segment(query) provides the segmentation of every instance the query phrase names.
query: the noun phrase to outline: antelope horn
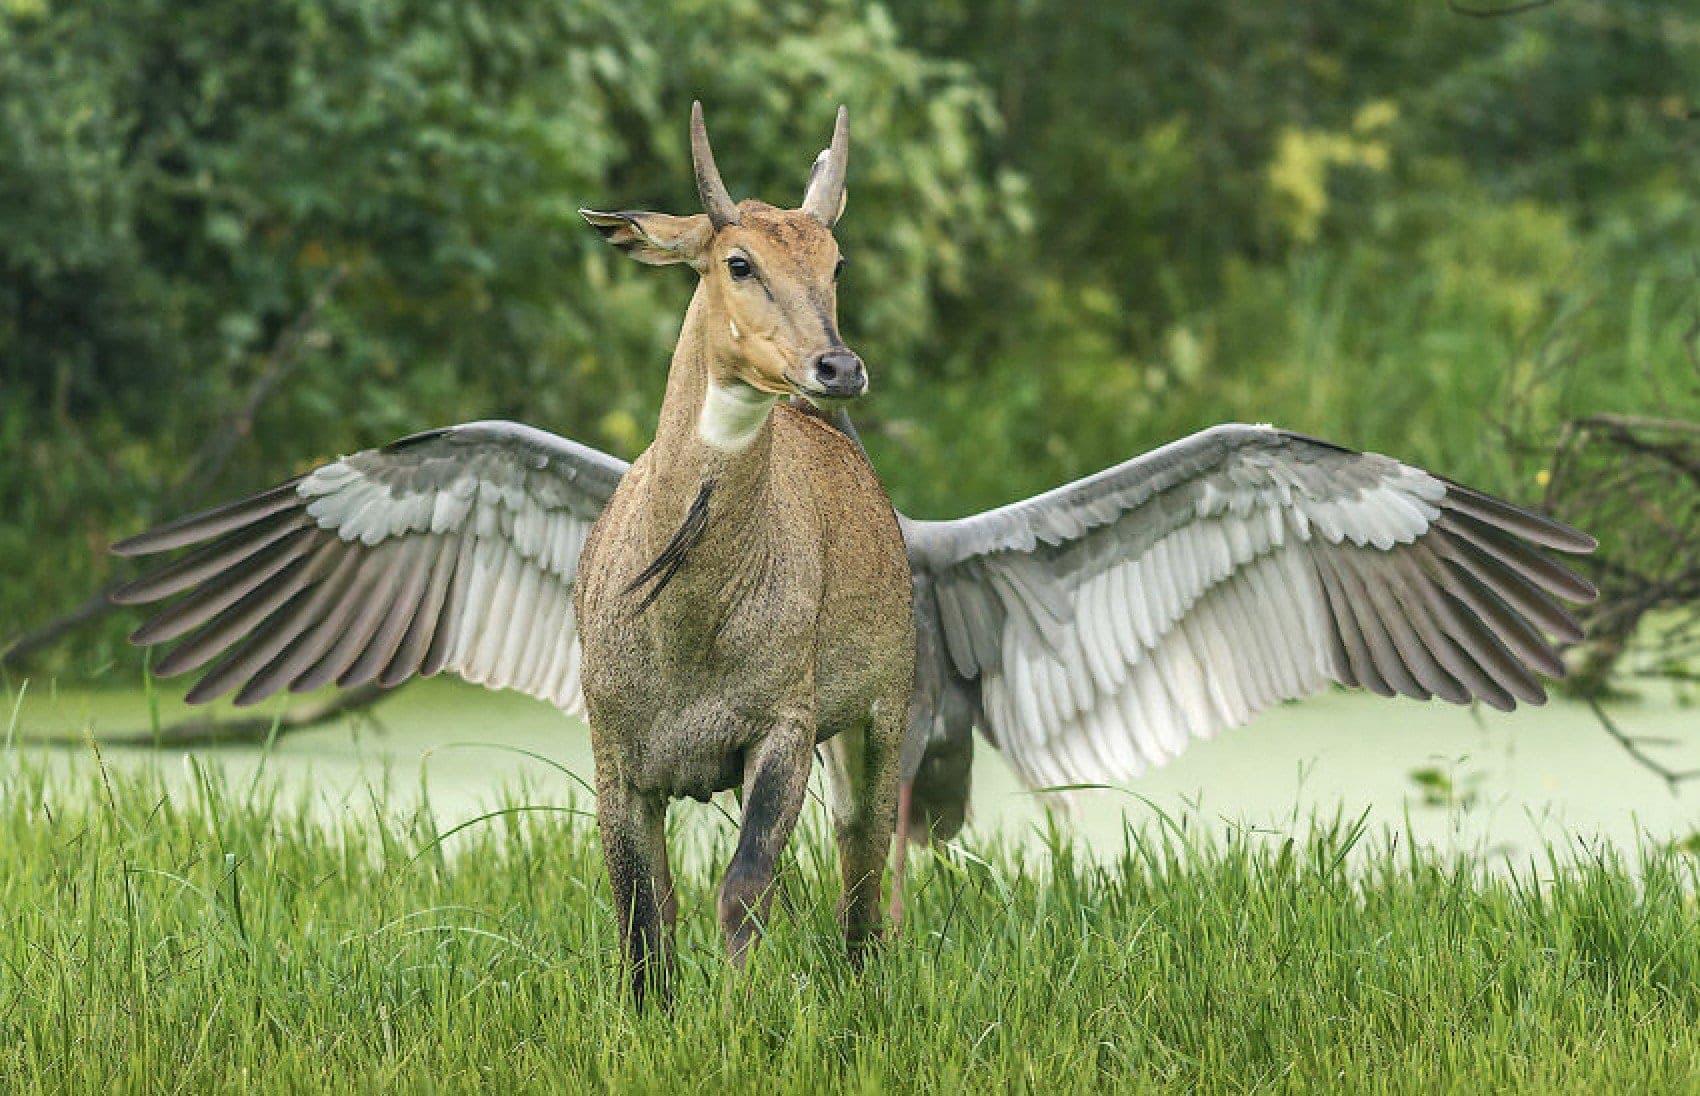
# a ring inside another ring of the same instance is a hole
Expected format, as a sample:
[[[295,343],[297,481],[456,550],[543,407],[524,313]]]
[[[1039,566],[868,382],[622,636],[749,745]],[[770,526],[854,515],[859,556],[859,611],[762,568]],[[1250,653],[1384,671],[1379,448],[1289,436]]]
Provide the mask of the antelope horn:
[[[720,176],[709,143],[700,101],[693,101],[691,115],[691,146],[694,172],[701,202],[715,230],[740,222],[738,211]]]
[[[841,105],[838,109],[834,131],[830,146],[817,159],[811,173],[801,209],[830,227],[834,225],[843,209],[848,155],[849,126],[847,109]]]

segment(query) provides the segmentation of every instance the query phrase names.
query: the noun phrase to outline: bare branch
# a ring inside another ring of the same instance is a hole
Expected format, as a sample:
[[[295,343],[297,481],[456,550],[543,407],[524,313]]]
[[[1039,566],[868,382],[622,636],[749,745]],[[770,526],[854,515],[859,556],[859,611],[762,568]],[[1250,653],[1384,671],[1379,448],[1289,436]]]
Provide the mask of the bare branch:
[[[332,270],[303,309],[275,338],[243,400],[227,417],[221,429],[212,433],[191,461],[182,481],[188,485],[201,485],[215,481],[241,442],[251,436],[254,421],[267,400],[296,369],[301,361],[300,352],[333,294],[348,274],[347,266],[338,266]]]
[[[1543,508],[1559,519],[1601,535],[1599,551],[1574,563],[1600,590],[1599,600],[1577,611],[1587,638],[1566,656],[1573,669],[1567,688],[1590,704],[1601,727],[1640,765],[1674,790],[1700,772],[1674,770],[1649,755],[1650,740],[1625,733],[1600,704],[1614,688],[1648,679],[1673,683],[1700,680],[1700,476],[1700,408],[1681,388],[1668,400],[1653,361],[1642,361],[1655,414],[1597,412],[1564,420],[1552,436],[1532,411],[1536,387],[1562,390],[1564,378],[1581,364],[1574,354],[1561,353],[1564,316],[1559,315],[1534,357],[1536,365],[1529,388],[1513,388],[1499,417],[1507,451],[1521,459],[1538,459],[1545,472]],[[1681,335],[1681,353],[1700,377],[1700,307],[1695,307]]]
[[[1587,702],[1600,724],[1636,762],[1662,779],[1673,794],[1678,791],[1682,783],[1700,776],[1700,769],[1672,770],[1642,750],[1640,740],[1623,732],[1606,712],[1596,697],[1588,697]]]
[[[338,693],[335,697],[280,716],[243,718],[220,721],[209,716],[190,718],[154,729],[127,730],[99,736],[98,741],[103,746],[160,747],[181,749],[220,746],[251,746],[298,731],[323,725],[370,708],[394,692],[375,685],[366,685]],[[20,736],[20,740],[43,744],[76,744],[81,741],[52,736]]]
[[[36,652],[52,645],[68,634],[93,621],[104,617],[115,608],[109,600],[109,593],[120,585],[115,582],[101,588],[72,610],[14,638],[0,649],[0,667],[9,667],[23,661]]]

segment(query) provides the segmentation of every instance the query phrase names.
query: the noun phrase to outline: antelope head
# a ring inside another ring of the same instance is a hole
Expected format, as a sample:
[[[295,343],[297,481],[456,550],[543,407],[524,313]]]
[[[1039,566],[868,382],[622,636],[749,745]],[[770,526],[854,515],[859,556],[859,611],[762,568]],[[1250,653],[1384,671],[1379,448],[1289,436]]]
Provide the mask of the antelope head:
[[[691,148],[703,213],[683,217],[651,212],[580,212],[613,246],[645,264],[688,263],[701,276],[698,299],[710,389],[705,397],[704,437],[715,443],[706,413],[716,403],[722,426],[742,408],[752,427],[758,426],[777,397],[796,394],[823,406],[858,397],[867,390],[867,375],[862,360],[843,343],[836,322],[836,279],[845,264],[832,231],[844,207],[848,141],[848,112],[840,106],[830,146],[815,159],[800,208],[782,210],[755,200],[733,201],[718,171],[705,129],[700,103],[692,103]]]

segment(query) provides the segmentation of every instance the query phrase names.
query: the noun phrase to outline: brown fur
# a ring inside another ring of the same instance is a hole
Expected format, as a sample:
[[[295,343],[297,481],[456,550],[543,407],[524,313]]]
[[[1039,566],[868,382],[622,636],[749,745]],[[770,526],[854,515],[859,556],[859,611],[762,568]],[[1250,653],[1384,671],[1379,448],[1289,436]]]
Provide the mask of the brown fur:
[[[743,202],[740,222],[704,232],[705,219],[640,214],[592,215],[613,243],[649,262],[686,261],[703,275],[683,325],[654,442],[624,479],[585,544],[575,589],[604,848],[637,997],[670,992],[675,907],[663,835],[667,802],[741,787],[745,819],[720,892],[719,915],[728,953],[740,963],[767,914],[777,859],[801,808],[817,742],[828,740],[842,781],[834,811],[845,885],[839,915],[853,956],[880,931],[880,885],[894,822],[899,757],[913,675],[914,647],[909,568],[894,512],[859,446],[828,425],[782,404],[773,408],[746,447],[730,452],[705,444],[696,430],[708,384],[743,384],[775,394],[798,392],[807,364],[823,351],[842,348],[835,326],[837,246],[828,227],[808,214]],[[707,516],[669,581],[640,612],[644,591],[632,584],[678,537],[707,482]],[[759,286],[732,280],[725,261],[734,252],[748,257],[762,273]]]

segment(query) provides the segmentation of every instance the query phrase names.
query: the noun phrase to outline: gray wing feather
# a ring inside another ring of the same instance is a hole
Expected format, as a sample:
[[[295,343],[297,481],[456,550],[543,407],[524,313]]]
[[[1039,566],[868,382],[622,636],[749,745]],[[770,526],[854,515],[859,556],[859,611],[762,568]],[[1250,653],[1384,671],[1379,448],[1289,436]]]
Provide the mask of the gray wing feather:
[[[1333,681],[1381,693],[1509,708],[1546,699],[1539,675],[1563,675],[1554,642],[1574,642],[1582,629],[1559,602],[1591,600],[1593,587],[1542,552],[1584,553],[1594,549],[1592,538],[1551,519],[1391,459],[1264,426],[1224,424],[1036,497],[960,520],[902,522],[916,579],[937,593],[924,606],[941,649],[934,671],[955,687],[976,687],[981,727],[1031,785],[1126,779],[1175,757],[1194,738],[1212,736],[1275,703],[1315,692]]]
[[[162,675],[189,672],[216,661],[188,695],[196,703],[235,691],[237,704],[252,704],[281,690],[304,691],[332,683],[347,687],[375,681],[386,687],[446,669],[493,687],[514,687],[573,711],[578,705],[578,644],[570,594],[584,540],[627,468],[624,461],[522,424],[490,421],[430,431],[335,461],[255,496],[173,521],[114,546],[119,555],[140,556],[196,546],[190,554],[115,591],[114,601],[138,605],[179,597],[132,633],[136,643],[183,641],[158,663]]]

